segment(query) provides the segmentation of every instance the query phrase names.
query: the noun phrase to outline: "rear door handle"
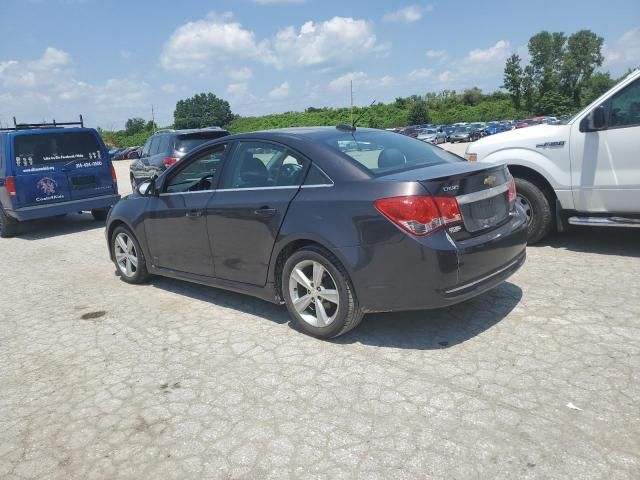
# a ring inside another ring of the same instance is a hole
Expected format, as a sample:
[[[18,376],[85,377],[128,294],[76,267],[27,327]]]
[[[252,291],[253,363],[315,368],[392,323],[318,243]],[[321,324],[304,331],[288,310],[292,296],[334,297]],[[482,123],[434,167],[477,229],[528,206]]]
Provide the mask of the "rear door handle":
[[[203,215],[203,211],[201,210],[189,210],[191,211],[187,211],[185,216],[187,217],[194,218],[200,217]]]
[[[273,208],[266,207],[262,207],[254,211],[255,214],[262,217],[268,217],[275,216],[277,213],[277,209]]]

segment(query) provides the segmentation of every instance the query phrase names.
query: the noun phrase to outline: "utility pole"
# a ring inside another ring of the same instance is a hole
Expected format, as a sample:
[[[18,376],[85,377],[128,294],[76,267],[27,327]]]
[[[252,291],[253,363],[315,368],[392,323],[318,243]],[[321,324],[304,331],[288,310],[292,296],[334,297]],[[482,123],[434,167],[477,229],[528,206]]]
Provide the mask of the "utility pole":
[[[353,80],[351,80],[350,83],[350,124],[353,125]]]
[[[154,113],[154,107],[152,103],[151,107],[152,123],[152,128],[154,135],[156,131],[156,127]]]

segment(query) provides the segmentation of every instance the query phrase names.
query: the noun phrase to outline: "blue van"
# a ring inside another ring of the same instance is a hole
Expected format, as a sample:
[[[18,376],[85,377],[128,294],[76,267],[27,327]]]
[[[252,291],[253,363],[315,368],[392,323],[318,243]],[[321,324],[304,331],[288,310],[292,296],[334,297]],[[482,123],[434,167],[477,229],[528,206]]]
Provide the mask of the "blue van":
[[[109,208],[119,201],[116,176],[106,146],[95,129],[85,128],[81,117],[79,122],[36,124],[17,124],[14,117],[15,127],[0,129],[0,236],[6,238],[16,235],[19,222],[83,211],[90,211],[96,220],[105,220]]]

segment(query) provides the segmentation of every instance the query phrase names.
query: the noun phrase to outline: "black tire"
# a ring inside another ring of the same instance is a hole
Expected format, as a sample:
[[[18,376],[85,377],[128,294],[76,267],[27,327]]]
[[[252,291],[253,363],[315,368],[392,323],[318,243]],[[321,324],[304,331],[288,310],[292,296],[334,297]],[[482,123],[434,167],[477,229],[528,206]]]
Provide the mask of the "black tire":
[[[144,253],[138,241],[131,231],[126,226],[118,226],[112,233],[110,241],[111,254],[115,264],[117,273],[125,282],[133,284],[141,284],[147,282],[151,276],[147,268]],[[116,250],[116,244],[118,235],[122,233],[126,235],[133,243],[137,260],[137,267],[134,273],[130,276],[123,272],[117,261]]]
[[[15,236],[18,232],[18,227],[19,221],[7,215],[0,206],[0,238],[10,238]]]
[[[107,209],[96,209],[91,211],[92,216],[93,216],[96,221],[105,221],[108,215],[109,210]]]
[[[330,252],[319,246],[308,246],[294,252],[285,262],[283,269],[281,282],[282,294],[290,314],[304,332],[321,339],[328,339],[337,337],[344,334],[357,326],[364,315],[359,306],[352,283],[346,271],[338,259]],[[294,307],[289,288],[289,282],[292,271],[296,265],[305,260],[318,262],[328,271],[335,283],[339,298],[339,303],[335,318],[329,325],[321,327],[315,326],[305,321]]]
[[[136,192],[138,185],[136,180],[134,176],[132,174],[130,177],[130,182],[132,189],[133,192]]]
[[[527,210],[528,222],[528,243],[533,244],[543,239],[551,233],[553,226],[553,221],[554,215],[552,205],[550,200],[543,190],[537,185],[529,180],[521,178],[515,178],[516,190],[518,196],[524,198],[518,198],[519,203]]]

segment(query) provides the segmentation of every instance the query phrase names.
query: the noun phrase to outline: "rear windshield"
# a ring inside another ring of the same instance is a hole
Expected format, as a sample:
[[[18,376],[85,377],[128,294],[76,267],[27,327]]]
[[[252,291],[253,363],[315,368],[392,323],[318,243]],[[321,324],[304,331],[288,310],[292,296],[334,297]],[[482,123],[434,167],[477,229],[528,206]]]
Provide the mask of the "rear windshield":
[[[332,138],[325,140],[326,144],[350,157],[374,175],[381,175],[415,168],[462,161],[459,157],[421,141],[399,134],[388,132],[357,131],[352,134],[339,132]]]
[[[180,152],[185,153],[190,151],[204,143],[215,140],[228,134],[225,132],[216,132],[214,133],[195,134],[180,136],[177,137],[175,143],[175,149]]]
[[[90,132],[62,132],[58,133],[18,135],[14,137],[14,159],[17,167],[28,167],[34,165],[39,165],[85,159],[102,159],[101,147],[95,135]]]

